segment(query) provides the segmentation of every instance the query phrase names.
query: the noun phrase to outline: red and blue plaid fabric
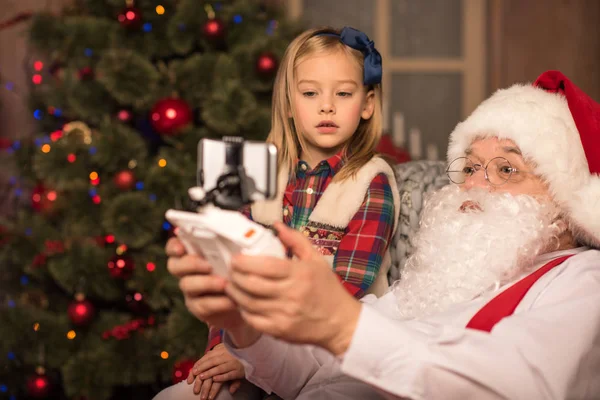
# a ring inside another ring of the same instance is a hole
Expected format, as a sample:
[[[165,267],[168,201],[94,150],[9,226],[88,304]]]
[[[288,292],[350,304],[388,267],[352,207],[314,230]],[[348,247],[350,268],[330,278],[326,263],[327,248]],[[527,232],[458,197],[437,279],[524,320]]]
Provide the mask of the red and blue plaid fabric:
[[[334,256],[333,268],[344,287],[356,298],[362,297],[374,281],[377,275],[385,253],[391,240],[394,221],[394,205],[392,191],[386,174],[380,173],[372,180],[361,206],[341,235],[341,240],[336,241],[337,249]],[[323,193],[335,175],[345,165],[340,153],[320,162],[312,171],[306,162],[300,160],[297,165],[295,180],[290,180],[285,190],[283,201],[283,222],[292,228],[303,230],[308,234],[309,217]],[[221,341],[221,331],[210,329],[207,349],[211,349]],[[249,207],[241,211],[250,218]],[[329,232],[329,236],[336,236],[335,232]]]

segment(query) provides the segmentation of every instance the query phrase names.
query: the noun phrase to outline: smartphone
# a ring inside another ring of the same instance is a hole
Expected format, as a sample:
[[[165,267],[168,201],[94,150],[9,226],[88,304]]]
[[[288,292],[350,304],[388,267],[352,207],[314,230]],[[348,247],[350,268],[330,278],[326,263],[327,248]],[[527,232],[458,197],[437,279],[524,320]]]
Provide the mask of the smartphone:
[[[198,154],[197,183],[206,193],[216,187],[219,177],[242,164],[247,177],[253,181],[254,191],[249,195],[252,201],[268,200],[274,199],[277,193],[277,150],[274,144],[256,141],[246,141],[239,137],[226,137],[221,140],[215,139],[201,139],[198,144]]]

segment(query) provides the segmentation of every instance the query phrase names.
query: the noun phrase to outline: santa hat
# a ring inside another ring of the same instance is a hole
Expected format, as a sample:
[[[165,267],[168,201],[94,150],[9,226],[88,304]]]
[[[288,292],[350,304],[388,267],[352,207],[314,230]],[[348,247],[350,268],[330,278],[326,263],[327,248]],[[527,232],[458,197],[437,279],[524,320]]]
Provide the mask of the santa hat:
[[[530,159],[536,164],[535,172],[547,181],[554,198],[570,218],[577,238],[600,248],[600,105],[594,101],[559,71],[547,71],[538,77],[533,85],[515,85],[506,89],[499,90],[486,100],[464,121],[458,124],[450,136],[448,161],[462,156],[476,137],[494,137],[513,140],[522,152],[524,158]]]

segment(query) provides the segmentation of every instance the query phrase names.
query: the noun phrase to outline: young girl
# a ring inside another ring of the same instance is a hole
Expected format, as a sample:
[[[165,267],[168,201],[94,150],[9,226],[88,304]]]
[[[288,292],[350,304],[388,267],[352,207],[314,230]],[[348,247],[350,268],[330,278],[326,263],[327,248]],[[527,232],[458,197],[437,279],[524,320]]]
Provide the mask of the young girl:
[[[358,298],[368,293],[380,296],[387,288],[387,274],[390,263],[388,246],[393,235],[399,211],[399,200],[393,172],[389,165],[376,155],[375,149],[382,135],[381,92],[381,57],[365,34],[350,27],[340,31],[329,29],[313,29],[300,34],[287,48],[275,80],[273,96],[272,128],[267,140],[277,146],[279,157],[278,197],[274,200],[254,204],[244,212],[250,219],[268,226],[279,220],[303,232],[330,263],[347,290]],[[244,375],[244,367],[220,345],[221,334],[212,330],[207,353],[197,362],[188,379],[188,383],[195,381],[194,392],[201,392],[201,398],[214,398],[224,382],[231,381],[229,393],[236,392]],[[178,385],[180,389],[169,394],[172,399],[196,398],[188,385]],[[227,390],[222,390],[218,398],[228,398]]]

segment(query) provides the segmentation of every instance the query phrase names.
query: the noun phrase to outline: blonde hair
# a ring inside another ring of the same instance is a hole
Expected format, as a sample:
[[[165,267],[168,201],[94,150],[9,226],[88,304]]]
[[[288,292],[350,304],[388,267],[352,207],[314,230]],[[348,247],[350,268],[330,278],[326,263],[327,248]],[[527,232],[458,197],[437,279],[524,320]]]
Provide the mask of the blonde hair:
[[[278,163],[279,167],[287,166],[290,173],[294,172],[301,150],[306,148],[306,141],[299,133],[298,125],[295,121],[295,115],[292,96],[296,67],[303,58],[322,52],[342,52],[358,63],[362,72],[364,72],[364,57],[363,53],[344,44],[340,41],[339,37],[330,34],[339,35],[339,31],[331,28],[320,28],[305,31],[293,40],[288,47],[283,57],[275,79],[272,100],[272,120],[271,129],[267,141],[276,145],[278,152]],[[334,180],[343,180],[355,175],[361,167],[367,163],[376,153],[376,147],[380,140],[382,133],[382,90],[380,84],[367,86],[366,91],[373,90],[374,94],[374,112],[370,119],[366,120],[361,119],[358,128],[349,141],[343,153],[345,163],[341,170],[335,175]]]

